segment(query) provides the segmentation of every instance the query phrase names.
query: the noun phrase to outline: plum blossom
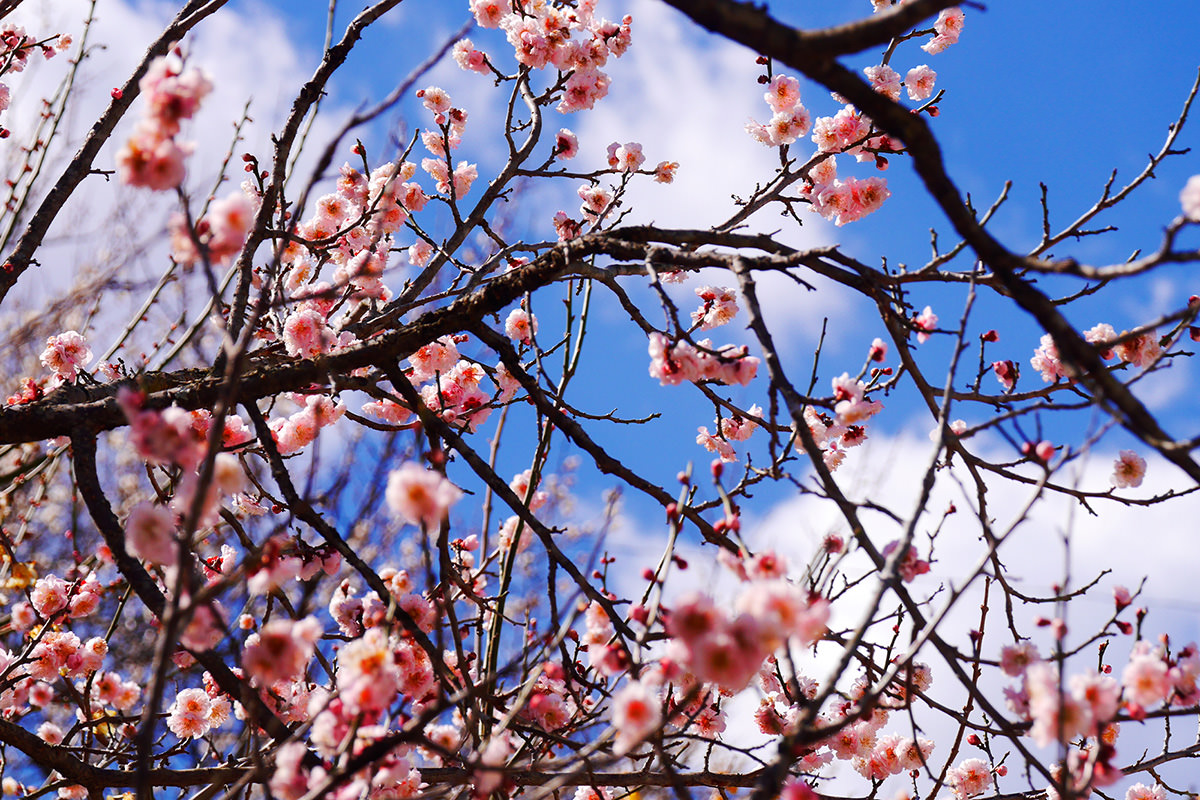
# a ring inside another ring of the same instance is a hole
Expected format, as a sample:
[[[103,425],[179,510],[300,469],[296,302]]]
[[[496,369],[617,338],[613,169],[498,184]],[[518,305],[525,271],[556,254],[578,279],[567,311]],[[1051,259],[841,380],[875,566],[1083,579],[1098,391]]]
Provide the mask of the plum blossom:
[[[736,294],[734,290],[726,287],[703,286],[695,288],[695,292],[702,302],[701,307],[691,313],[691,318],[694,325],[699,325],[701,330],[708,330],[726,324],[736,316],[738,310],[736,302]]]
[[[132,554],[154,564],[170,565],[176,563],[178,550],[174,514],[167,508],[148,502],[142,502],[133,507],[126,522],[127,547]]]
[[[516,308],[507,317],[505,323],[505,332],[509,338],[526,345],[531,345],[533,336],[537,330],[537,322],[536,317],[524,309]]]
[[[612,722],[616,732],[613,751],[620,756],[629,752],[639,743],[659,727],[662,718],[661,703],[652,687],[639,681],[629,683],[613,695]]]
[[[1166,792],[1162,785],[1157,783],[1152,787],[1148,787],[1144,784],[1138,783],[1130,787],[1126,792],[1125,800],[1166,800]]]
[[[413,524],[421,525],[430,530],[435,530],[449,511],[450,507],[462,497],[462,491],[439,473],[426,469],[415,462],[407,462],[389,475],[385,496],[389,506],[397,516]]]
[[[1157,337],[1152,330],[1123,341],[1112,349],[1115,355],[1123,361],[1139,368],[1146,368],[1151,366],[1162,357],[1163,352]],[[1121,336],[1125,336],[1127,332],[1123,332]]]
[[[978,758],[971,758],[964,761],[946,772],[946,782],[953,790],[955,797],[961,800],[980,794],[987,790],[991,780],[991,771],[986,761]]]
[[[168,712],[167,726],[180,739],[201,737],[211,728],[210,715],[213,710],[212,701],[204,689],[190,688],[180,691]]]
[[[288,619],[275,619],[263,626],[261,630],[247,638],[242,657],[242,664],[249,675],[256,679],[259,686],[269,686],[281,681],[294,680],[302,675],[315,650],[315,646],[323,631],[320,622],[314,617],[309,616],[299,622]]]
[[[1115,488],[1135,488],[1141,485],[1146,472],[1146,461],[1133,450],[1122,450],[1114,463],[1114,469],[1110,481]]]
[[[894,101],[899,100],[901,92],[901,76],[891,67],[886,64],[866,67],[863,71],[875,91]]]
[[[80,369],[86,367],[92,360],[93,354],[84,337],[76,331],[70,330],[48,338],[46,348],[40,355],[40,363],[62,380],[70,381],[75,380]]]
[[[954,8],[944,9],[939,15],[934,25],[935,35],[930,41],[922,45],[921,49],[930,54],[937,54],[942,52],[949,46],[957,42],[963,29],[964,23],[964,15],[962,9],[954,6]]]
[[[1066,369],[1059,359],[1058,351],[1052,336],[1047,333],[1041,337],[1040,344],[1030,362],[1032,367],[1041,374],[1043,381],[1047,383],[1052,383],[1063,377],[1067,377]]]
[[[485,74],[489,72],[486,55],[481,51],[475,48],[472,42],[468,37],[457,41],[452,51],[452,56],[457,65],[464,70]]]
[[[914,101],[923,101],[932,96],[937,73],[926,65],[920,65],[909,70],[905,77],[904,84],[909,98]]]
[[[931,334],[935,329],[939,319],[930,306],[926,306],[919,316],[914,318],[913,322],[914,328],[918,331],[917,338],[919,343],[925,343],[929,339]]]
[[[608,146],[608,163],[610,167],[622,172],[635,172],[641,167],[645,160],[642,150],[642,145],[635,142],[620,144],[614,142]]]
[[[566,160],[574,158],[578,154],[579,146],[577,136],[570,129],[563,128],[556,134],[553,152],[554,157],[559,160]]]

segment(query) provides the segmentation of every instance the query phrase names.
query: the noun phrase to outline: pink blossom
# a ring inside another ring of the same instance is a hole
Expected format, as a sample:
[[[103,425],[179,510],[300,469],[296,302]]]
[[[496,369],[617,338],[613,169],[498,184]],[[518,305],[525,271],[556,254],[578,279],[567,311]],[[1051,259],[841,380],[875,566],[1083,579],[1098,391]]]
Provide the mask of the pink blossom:
[[[499,27],[501,22],[510,12],[510,4],[504,0],[470,0],[470,8],[480,26],[484,28],[494,28]]]
[[[535,316],[520,307],[512,310],[505,321],[505,332],[509,338],[526,345],[531,345],[533,336],[537,331],[537,321]]]
[[[988,763],[978,758],[971,758],[964,761],[946,772],[946,783],[951,787],[956,798],[962,799],[972,797],[986,791],[991,783],[991,772]]]
[[[1105,323],[1101,323],[1094,326],[1090,329],[1084,332],[1084,337],[1087,342],[1094,344],[1100,344],[1113,341],[1117,338],[1116,330],[1109,324]],[[1102,358],[1106,360],[1114,357],[1113,349],[1102,349],[1098,352]]]
[[[1141,783],[1137,783],[1130,787],[1126,792],[1125,800],[1166,800],[1166,793],[1161,784],[1155,784],[1153,788],[1149,787]]]
[[[1166,699],[1171,689],[1167,666],[1157,654],[1150,652],[1142,652],[1133,654],[1122,675],[1122,683],[1127,699],[1144,707],[1156,705]]]
[[[1125,362],[1140,368],[1150,367],[1162,357],[1163,351],[1154,332],[1150,331],[1140,334],[1117,345],[1113,349],[1116,356]],[[1123,336],[1128,332],[1123,332]]]
[[[1109,482],[1116,488],[1122,488],[1137,487],[1141,485],[1146,472],[1146,461],[1133,450],[1122,450],[1114,463],[1114,470]]]
[[[84,337],[76,331],[70,330],[48,338],[46,348],[40,355],[41,364],[60,378],[67,381],[75,380],[79,370],[87,366],[93,358],[93,354]]]
[[[700,426],[695,441],[709,452],[717,453],[723,462],[733,463],[738,460],[732,445],[724,438],[711,434],[705,426]]]
[[[634,142],[627,143],[620,145],[614,142],[609,147],[608,163],[611,168],[624,172],[636,172],[645,161],[641,144]]]
[[[799,82],[796,78],[781,74],[777,74],[772,79],[765,94],[764,98],[773,111],[777,113],[791,110],[800,100],[801,95]]]
[[[673,182],[679,166],[678,162],[668,161],[662,161],[654,168],[654,178],[655,182],[663,184],[669,184]]]
[[[1017,365],[1011,360],[993,362],[992,367],[993,372],[1005,391],[1011,391],[1015,385],[1019,375]]]
[[[390,473],[385,494],[388,504],[394,513],[410,523],[421,525],[430,530],[435,530],[448,513],[450,507],[461,498],[462,492],[441,474],[424,468],[415,462],[410,461]]]
[[[180,691],[168,712],[167,726],[179,738],[196,738],[204,735],[210,728],[209,717],[213,704],[204,689],[190,688]]]
[[[281,681],[294,680],[302,675],[315,650],[315,646],[322,633],[322,626],[316,618],[310,616],[298,622],[288,619],[276,619],[268,623],[258,632],[247,638],[243,652],[242,663],[248,674],[256,680],[258,685],[266,687]]]
[[[37,580],[30,594],[30,601],[33,606],[42,617],[47,619],[67,607],[69,601],[68,596],[71,585],[59,577],[52,575],[48,575]]]
[[[1001,649],[1000,664],[1001,670],[1010,677],[1018,677],[1024,674],[1029,665],[1042,661],[1035,645],[1030,642],[1024,642],[1019,644],[1005,646]]]
[[[142,502],[133,507],[126,522],[127,546],[132,554],[154,564],[170,565],[177,562],[177,554],[176,529],[174,515],[167,509],[149,502]]]
[[[934,331],[938,322],[938,317],[933,312],[930,306],[926,306],[920,315],[913,320],[914,328],[918,331],[917,338],[919,343],[924,343],[930,338],[930,334]]]
[[[418,383],[428,380],[438,373],[448,372],[459,361],[459,354],[453,336],[444,336],[423,346],[410,356],[408,360],[412,368],[411,378],[414,382]]]
[[[464,38],[456,43],[452,51],[452,56],[459,67],[465,70],[485,74],[489,72],[486,56],[482,51],[475,49],[471,40]]]
[[[726,324],[734,318],[738,311],[735,290],[724,287],[704,286],[695,288],[695,293],[702,300],[702,305],[690,315],[694,325],[699,325],[701,330],[708,330]]]
[[[641,682],[631,682],[613,695],[612,706],[612,723],[616,731],[616,737],[614,743],[614,752],[620,756],[629,752],[640,742],[659,727],[662,718],[661,705],[653,688]]]
[[[1200,175],[1193,175],[1187,182],[1179,197],[1184,218],[1191,222],[1200,222]]]
[[[746,441],[758,427],[758,423],[748,417],[743,417],[736,414],[730,417],[723,418],[720,422],[721,434],[730,441]],[[750,407],[747,412],[751,417],[762,418],[763,409],[756,404]]]
[[[447,92],[439,87],[431,86],[424,89],[418,90],[416,94],[418,98],[422,98],[422,102],[426,109],[436,114],[443,114],[451,109],[451,101]]]
[[[337,656],[338,668],[336,684],[345,709],[351,713],[381,711],[391,704],[396,697],[399,690],[400,675],[391,650],[386,632],[379,627],[368,629],[363,636],[345,645]]]
[[[1059,358],[1057,348],[1051,335],[1045,333],[1041,338],[1039,346],[1030,362],[1034,369],[1039,372],[1046,383],[1052,383],[1063,377],[1067,377],[1066,371]]]
[[[303,358],[315,358],[329,351],[336,337],[319,310],[311,307],[300,307],[290,313],[284,323],[283,337],[286,351],[290,355]]]
[[[937,75],[933,70],[926,65],[920,65],[909,70],[905,77],[904,83],[909,98],[914,101],[923,101],[932,96]]]
[[[611,79],[604,73],[595,69],[585,69],[573,72],[567,81],[563,94],[563,98],[556,109],[561,113],[570,113],[581,110],[591,109],[596,101],[607,95]]]
[[[863,70],[875,91],[894,101],[898,101],[901,93],[901,77],[893,68],[885,64],[881,65],[868,67]]]
[[[568,129],[563,128],[556,134],[555,143],[553,150],[553,157],[559,160],[566,160],[574,158],[578,153],[579,147],[578,140],[575,134]]]

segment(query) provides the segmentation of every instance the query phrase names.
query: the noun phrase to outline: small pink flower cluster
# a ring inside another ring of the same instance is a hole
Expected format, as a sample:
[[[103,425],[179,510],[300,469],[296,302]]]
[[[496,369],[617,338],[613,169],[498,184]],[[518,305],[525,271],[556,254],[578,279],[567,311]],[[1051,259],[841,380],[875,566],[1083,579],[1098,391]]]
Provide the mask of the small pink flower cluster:
[[[272,419],[269,423],[274,440],[281,454],[288,454],[298,451],[314,441],[321,428],[331,425],[341,418],[345,412],[345,405],[321,394],[306,395],[295,398],[303,404],[302,408],[288,417]]]
[[[450,195],[453,188],[453,199],[461,199],[467,194],[478,175],[477,165],[459,161],[451,174],[448,149],[456,148],[460,143],[467,119],[467,111],[452,106],[449,95],[440,87],[428,87],[417,92],[417,96],[422,98],[426,108],[434,114],[434,120],[441,130],[427,130],[422,133],[422,142],[433,157],[422,159],[421,166],[436,182],[436,189],[441,194]]]
[[[116,158],[119,177],[125,184],[160,191],[172,189],[181,184],[185,176],[184,160],[191,150],[190,144],[181,144],[175,140],[182,120],[191,118],[199,108],[200,102],[212,91],[212,84],[201,71],[193,67],[186,70],[177,56],[164,56],[154,60],[139,83],[140,90],[146,97],[147,114],[138,124],[132,136],[120,150]]]
[[[468,432],[474,432],[487,420],[491,413],[492,396],[480,387],[486,373],[480,365],[461,358],[448,371],[438,374],[436,382],[428,384],[420,390],[423,404],[432,410],[448,423],[460,426]]]
[[[620,172],[633,173],[639,169],[645,161],[641,144],[634,142],[622,144],[614,142],[607,147],[607,162],[610,168]]]
[[[819,412],[812,405],[805,408],[804,419],[817,447],[823,451],[823,461],[830,471],[837,469],[845,459],[847,449],[860,445],[866,440],[866,427],[861,424],[882,410],[883,402],[870,400],[865,395],[866,387],[861,381],[851,378],[847,372],[832,380],[835,420]],[[802,443],[798,438],[795,446],[798,452],[804,453]],[[885,355],[886,347],[881,352]]]
[[[978,758],[971,758],[963,761],[946,772],[945,782],[952,790],[956,798],[963,800],[981,794],[987,790],[992,780],[992,772],[987,762]]]
[[[824,635],[829,616],[829,602],[821,598],[811,598],[799,587],[783,579],[766,578],[750,581],[734,605],[737,615],[730,617],[707,596],[698,594],[687,595],[675,604],[666,619],[667,632],[671,639],[667,656],[674,662],[684,666],[703,681],[716,684],[726,691],[736,692],[746,687],[759,671],[767,657],[791,640],[803,647],[811,646]]]
[[[202,737],[212,729],[224,724],[229,718],[232,709],[229,700],[223,696],[212,697],[202,688],[188,688],[179,692],[173,704],[168,710],[167,724],[169,729],[180,739]]]
[[[836,404],[834,408],[839,424],[847,426],[862,422],[870,418],[882,410],[883,404],[879,401],[872,401],[865,397],[866,386],[859,380],[851,378],[847,372],[831,380]]]
[[[263,626],[261,630],[248,636],[243,647],[242,664],[248,676],[260,687],[272,687],[278,683],[294,681],[302,677],[315,651],[316,644],[323,633],[322,624],[314,617],[310,616],[298,621],[290,619],[275,619]]]
[[[419,185],[412,181],[418,167],[413,162],[382,164],[366,176],[346,163],[341,168],[335,191],[318,198],[313,215],[295,229],[298,241],[289,241],[280,256],[287,290],[295,297],[313,296],[319,292],[333,293],[333,286],[316,282],[321,265],[328,263],[334,264],[333,280],[338,288],[353,286],[351,298],[356,304],[370,299],[389,300],[392,294],[382,280],[393,244],[391,235],[402,229],[410,214],[424,210],[429,198]],[[333,307],[331,296],[323,307],[325,317]]]
[[[915,546],[910,545],[898,564],[898,574],[904,583],[912,582],[916,577],[930,572],[930,564],[927,560],[921,559]],[[887,558],[900,547],[900,540],[890,542],[880,551],[883,558]]]
[[[513,3],[496,0],[471,0],[470,6],[480,27],[503,29],[519,63],[534,69],[552,66],[567,77],[562,100],[557,107],[562,114],[592,108],[595,102],[607,94],[610,79],[602,70],[610,56],[621,57],[630,45],[632,17],[626,15],[619,24],[594,15],[594,3],[581,3],[577,8],[559,7],[546,3],[523,0]],[[455,53],[456,61],[464,68],[483,73],[487,71],[485,56],[468,43],[461,54]]]
[[[941,11],[934,25],[935,35],[931,40],[923,45],[921,49],[930,54],[938,54],[959,40],[964,24],[964,13],[958,6]]]
[[[288,314],[283,323],[283,340],[286,352],[293,357],[312,359],[354,345],[358,339],[349,331],[336,331],[327,318],[333,307],[332,298],[322,297],[303,300]],[[312,287],[312,291],[324,293],[333,289],[323,283]]]
[[[46,348],[40,355],[40,363],[60,381],[74,381],[80,370],[86,368],[93,358],[93,354],[84,337],[76,331],[70,330],[48,338]]]
[[[396,515],[411,524],[420,525],[432,534],[436,532],[449,510],[462,496],[462,491],[441,474],[410,461],[390,473],[385,495],[388,505]]]
[[[176,464],[188,470],[194,470],[205,457],[205,430],[199,428],[193,415],[174,405],[163,410],[143,409],[144,395],[123,386],[118,392],[118,401],[130,424],[130,438],[139,457],[154,464]]]
[[[227,264],[232,257],[240,252],[250,229],[260,201],[256,193],[251,197],[244,191],[234,191],[223,198],[212,202],[206,215],[199,220],[193,232],[188,229],[186,218],[182,213],[174,213],[167,224],[171,239],[172,258],[178,263],[190,265],[204,258],[219,264]]]
[[[724,287],[704,286],[695,288],[695,292],[702,302],[701,307],[691,313],[691,318],[694,326],[698,325],[701,330],[708,330],[728,323],[735,317],[738,311],[735,290]]]
[[[799,138],[808,134],[811,126],[811,117],[808,111],[800,101],[801,94],[798,80],[790,76],[779,74],[772,78],[764,97],[773,112],[772,118],[766,124],[753,121],[746,124],[745,129],[754,140],[766,146],[777,147],[793,144]]]
[[[64,33],[40,44],[21,27],[10,22],[5,22],[0,28],[0,73],[12,72],[17,73],[24,71],[28,65],[28,59],[34,48],[38,48],[45,59],[53,58],[57,53],[67,50],[72,45],[72,37]],[[0,112],[8,110],[11,100],[11,90],[6,84],[0,83]],[[7,136],[8,132],[3,130],[3,136]]]
[[[699,427],[696,442],[708,451],[717,453],[723,462],[734,462],[738,460],[731,443],[735,441],[747,441],[759,425],[754,420],[735,414],[720,419],[717,428],[717,434],[710,434],[706,426]],[[750,416],[761,419],[764,411],[759,405],[755,404],[746,411]]]
[[[666,335],[656,332],[649,336],[650,375],[659,379],[662,385],[677,385],[685,381],[712,381],[729,385],[746,385],[755,377],[760,360],[756,357],[748,355],[748,348],[729,344],[714,352],[710,339],[701,340],[694,345],[684,340],[672,344]]]
[[[831,155],[819,164],[810,174],[811,184],[806,183],[801,187],[800,194],[811,202],[814,211],[839,226],[858,220],[878,210],[890,195],[885,179],[877,176],[864,179],[852,177],[843,180],[837,179],[835,158]]]
[[[1123,362],[1143,369],[1153,366],[1164,354],[1155,331],[1147,331],[1109,348],[1106,344],[1118,338],[1114,328],[1106,323],[1099,323],[1083,333],[1085,340],[1098,346],[1100,357],[1106,360],[1116,357]],[[1071,378],[1062,362],[1052,336],[1045,333],[1040,340],[1040,344],[1030,362],[1041,375],[1044,382],[1052,383],[1062,378]],[[1120,336],[1124,336],[1129,332],[1125,331]]]

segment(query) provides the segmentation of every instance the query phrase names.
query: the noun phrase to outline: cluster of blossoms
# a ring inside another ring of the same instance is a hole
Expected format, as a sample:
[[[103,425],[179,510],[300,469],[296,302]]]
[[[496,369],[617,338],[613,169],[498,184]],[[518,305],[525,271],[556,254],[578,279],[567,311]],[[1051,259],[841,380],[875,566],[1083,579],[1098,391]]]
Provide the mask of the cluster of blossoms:
[[[753,419],[761,419],[764,412],[760,406],[756,404],[747,409],[747,416],[735,413],[730,416],[719,419],[716,423],[716,434],[710,433],[706,426],[699,427],[696,442],[708,451],[717,453],[723,462],[734,462],[738,460],[731,442],[747,441],[759,425]]]
[[[824,635],[829,616],[829,602],[822,598],[811,598],[804,590],[780,577],[784,574],[782,558],[774,557],[769,560],[773,566],[762,575],[749,572],[762,561],[761,557],[750,565],[746,575],[747,585],[734,604],[735,616],[729,615],[705,595],[694,594],[684,597],[672,607],[666,621],[669,636],[668,657],[682,665],[702,681],[712,683],[727,691],[736,692],[745,688],[759,671],[767,657],[791,641],[802,647],[811,646]]]
[[[684,339],[674,343],[664,334],[655,332],[649,336],[650,375],[659,379],[662,385],[677,385],[685,381],[713,381],[723,384],[746,385],[756,376],[760,358],[748,355],[748,347],[729,344],[713,351],[711,341],[705,338],[694,345]]]
[[[1083,332],[1085,340],[1100,347],[1099,354],[1105,360],[1116,358],[1135,367],[1146,368],[1153,366],[1164,354],[1156,332],[1149,331],[1124,339],[1119,343],[1110,347],[1105,345],[1119,339],[1115,329],[1107,323],[1101,323]],[[1061,362],[1057,348],[1051,335],[1044,333],[1030,363],[1046,383],[1052,383],[1064,378],[1072,379],[1066,366]],[[1010,362],[993,362],[993,370],[1006,390],[1011,389],[1016,379],[1016,374]],[[1119,336],[1127,337],[1129,332],[1125,331]]]
[[[0,28],[0,73],[12,72],[17,73],[24,71],[28,65],[30,55],[37,49],[45,59],[49,59],[66,50],[72,45],[72,37],[67,34],[61,34],[40,43],[27,34],[24,28],[6,21]],[[11,103],[11,88],[6,84],[0,82],[0,112],[6,111]],[[0,138],[8,137],[9,133],[6,129],[0,128]]]
[[[662,161],[652,170],[640,170],[645,161],[641,144],[634,142],[622,144],[614,142],[607,147],[607,162],[609,170],[624,176],[616,193],[594,181],[578,186],[577,193],[581,201],[579,213],[583,220],[577,220],[561,210],[556,213],[552,221],[559,241],[566,241],[578,237],[584,232],[585,224],[594,228],[600,224],[615,206],[629,176],[635,174],[652,175],[657,183],[671,183],[679,166],[677,162]],[[563,129],[558,135],[553,153],[556,159],[573,158],[578,148],[578,142],[570,131]]]
[[[427,110],[433,113],[435,122],[440,130],[425,130],[421,136],[423,144],[433,156],[422,159],[421,167],[435,180],[437,193],[450,196],[455,200],[462,199],[470,190],[478,174],[477,165],[461,161],[451,169],[451,162],[449,151],[460,144],[467,120],[467,112],[452,105],[449,95],[439,87],[429,87],[417,92]]]
[[[602,70],[610,56],[619,58],[630,46],[632,17],[626,15],[619,24],[595,15],[595,2],[580,3],[577,7],[557,7],[549,3],[524,0],[509,2],[502,0],[471,0],[471,9],[478,24],[484,28],[500,28],[505,32],[519,63],[532,69],[555,68],[565,80],[562,99],[557,108],[562,114],[589,109],[609,92],[610,78]],[[487,74],[488,58],[466,38],[455,47],[454,58],[463,69]]]
[[[74,381],[78,375],[80,370],[86,368],[92,359],[93,354],[84,337],[76,331],[70,330],[48,338],[46,348],[40,355],[40,363],[52,373],[55,380],[62,382]]]
[[[884,408],[882,402],[866,398],[867,385],[846,373],[831,380],[833,390],[834,416],[821,413],[812,406],[805,407],[804,419],[815,444],[822,452],[825,465],[830,471],[837,469],[845,459],[847,449],[860,445],[866,440],[865,422]],[[872,361],[882,361],[886,356],[886,344],[877,338],[871,346],[870,355]],[[796,444],[797,450],[803,454],[803,444],[798,438]]]
[[[766,124],[753,121],[746,124],[745,129],[753,139],[767,146],[778,147],[792,144],[808,133],[811,127],[811,117],[808,111],[800,101],[801,94],[798,79],[780,73],[772,78],[764,98],[774,114]]]
[[[180,57],[172,55],[155,58],[139,83],[139,87],[146,100],[146,114],[138,123],[133,134],[117,154],[116,160],[119,177],[125,184],[160,191],[172,189],[180,185],[185,177],[184,160],[191,150],[190,144],[176,142],[181,121],[193,117],[201,102],[212,91],[212,85],[204,73],[194,67],[185,69]]]
[[[964,26],[964,13],[961,8],[953,7],[940,12],[934,24],[934,37],[922,46],[922,50],[930,54],[937,54],[942,52],[948,47],[958,41]]]
[[[212,202],[207,212],[197,223],[194,229],[189,229],[185,215],[177,212],[172,215],[168,224],[171,241],[172,257],[177,263],[191,265],[202,259],[208,259],[219,264],[226,264],[241,250],[262,200],[248,182],[242,189]]]
[[[494,395],[483,390],[482,383],[488,374],[481,365],[459,356],[457,344],[465,341],[465,337],[445,336],[422,347],[409,357],[410,369],[407,377],[414,385],[429,381],[418,390],[422,403],[445,421],[468,432],[476,431],[489,417],[494,403],[507,403],[515,395],[519,385],[503,364],[497,365],[492,376],[499,389]],[[404,425],[411,419],[413,411],[406,404],[389,400],[379,400],[364,404],[363,410],[393,425]],[[531,342],[537,319],[518,308],[509,317],[508,332],[516,341]]]

